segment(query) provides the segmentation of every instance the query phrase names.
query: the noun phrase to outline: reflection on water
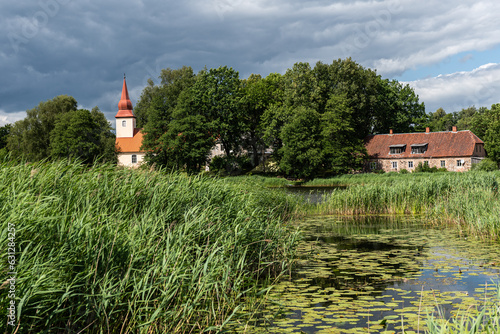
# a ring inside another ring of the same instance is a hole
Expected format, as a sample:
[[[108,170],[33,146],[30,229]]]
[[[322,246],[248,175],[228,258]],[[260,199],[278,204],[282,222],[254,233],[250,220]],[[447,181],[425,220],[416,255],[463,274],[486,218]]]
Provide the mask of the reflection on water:
[[[312,204],[316,204],[321,202],[323,200],[323,196],[330,193],[336,189],[344,189],[348,186],[329,186],[325,187],[303,186],[290,186],[288,187],[284,187],[285,191],[292,194],[297,195],[301,197],[306,201]]]
[[[305,236],[299,247],[299,259],[294,268],[291,276],[281,282],[273,291],[271,302],[260,315],[255,332],[265,330],[270,333],[337,333],[382,332],[388,329],[401,332],[402,321],[407,333],[424,330],[425,318],[439,305],[447,318],[484,300],[493,292],[492,280],[497,282],[500,275],[500,253],[498,245],[464,239],[453,229],[442,229],[426,226],[421,222],[407,218],[371,217],[355,218],[323,217],[306,220],[300,224]]]

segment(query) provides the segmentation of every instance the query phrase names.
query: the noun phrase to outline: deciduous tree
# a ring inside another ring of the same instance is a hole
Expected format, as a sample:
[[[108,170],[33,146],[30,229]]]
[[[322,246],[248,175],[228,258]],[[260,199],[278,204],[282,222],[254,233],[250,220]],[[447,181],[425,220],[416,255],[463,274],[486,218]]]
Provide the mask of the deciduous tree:
[[[72,96],[62,95],[41,103],[36,107],[27,111],[27,117],[24,119],[15,123],[8,138],[7,148],[14,157],[22,157],[30,161],[35,161],[50,157],[50,132],[54,129],[56,122],[57,116],[77,110],[77,102]]]

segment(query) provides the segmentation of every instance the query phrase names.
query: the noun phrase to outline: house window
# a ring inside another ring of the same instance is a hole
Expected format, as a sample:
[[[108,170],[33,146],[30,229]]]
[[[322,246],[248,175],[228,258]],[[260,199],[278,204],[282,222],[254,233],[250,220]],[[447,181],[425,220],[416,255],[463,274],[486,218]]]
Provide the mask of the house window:
[[[429,162],[428,161],[424,161],[424,165],[427,166],[429,166]]]
[[[465,166],[464,165],[464,160],[462,159],[458,160],[457,161],[457,167]]]
[[[446,167],[446,164],[445,160],[442,160],[440,161],[441,167]]]
[[[375,170],[377,167],[377,163],[375,162],[370,162],[370,168],[371,170]]]
[[[413,161],[408,161],[408,168],[413,168],[414,166],[413,165]]]
[[[405,150],[406,145],[392,145],[388,148],[390,148],[390,154],[400,154],[404,152]]]
[[[132,164],[136,164],[137,162],[137,155],[133,154],[135,155],[132,155]]]
[[[411,145],[411,154],[422,154],[426,152],[428,144],[426,143],[424,144],[417,144]]]
[[[395,161],[392,162],[392,167],[393,169],[397,169],[398,165],[399,164]]]
[[[122,127],[126,127],[126,120],[123,120],[122,123]]]

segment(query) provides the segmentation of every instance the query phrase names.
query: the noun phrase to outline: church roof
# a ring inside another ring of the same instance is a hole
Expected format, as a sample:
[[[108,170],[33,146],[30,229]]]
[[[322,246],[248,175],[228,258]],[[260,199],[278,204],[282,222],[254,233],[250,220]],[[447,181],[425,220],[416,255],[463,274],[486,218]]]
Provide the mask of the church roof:
[[[121,98],[118,105],[119,112],[115,115],[115,118],[126,118],[135,117],[132,110],[133,109],[131,100],[130,100],[126,83],[126,80],[124,76]]]
[[[134,136],[132,137],[124,137],[116,138],[116,147],[119,153],[125,153],[142,152],[140,148],[141,148],[143,137],[142,129],[135,128],[134,131]]]

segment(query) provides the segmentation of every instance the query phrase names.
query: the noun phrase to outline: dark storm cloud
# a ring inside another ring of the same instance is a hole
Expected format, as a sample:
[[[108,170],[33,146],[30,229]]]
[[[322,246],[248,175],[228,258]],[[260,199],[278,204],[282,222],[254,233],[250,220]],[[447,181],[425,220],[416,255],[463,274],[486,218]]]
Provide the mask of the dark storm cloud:
[[[81,107],[91,108],[97,104],[109,119],[113,119],[120,93],[122,76],[125,71],[134,105],[149,77],[155,81],[163,68],[177,68],[187,64],[197,71],[204,67],[233,66],[243,78],[253,73],[284,72],[296,62],[305,61],[313,64],[318,61],[330,63],[333,59],[351,57],[364,66],[377,69],[378,73],[386,77],[396,76],[408,70],[438,63],[453,55],[474,50],[486,50],[500,44],[500,30],[495,14],[500,11],[500,4],[492,0],[482,1],[465,0],[458,5],[451,0],[423,2],[404,0],[370,1],[317,1],[281,0],[255,1],[233,0],[192,0],[182,1],[130,0],[101,2],[86,0],[43,0],[25,3],[1,0],[0,29],[5,33],[0,36],[0,124],[14,121],[22,117],[20,112],[35,106],[40,102],[62,94],[74,95]]]

